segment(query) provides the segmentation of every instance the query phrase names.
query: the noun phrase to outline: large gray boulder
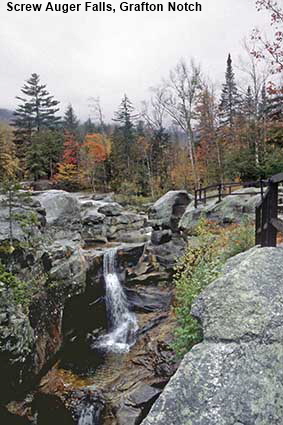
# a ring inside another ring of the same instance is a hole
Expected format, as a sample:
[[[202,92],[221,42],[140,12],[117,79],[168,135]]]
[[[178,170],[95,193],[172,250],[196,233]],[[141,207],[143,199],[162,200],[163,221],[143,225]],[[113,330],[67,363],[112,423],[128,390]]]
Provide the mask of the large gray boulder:
[[[48,190],[37,195],[36,198],[40,203],[46,212],[46,217],[48,225],[60,225],[64,223],[69,219],[73,219],[79,216],[79,205],[78,201],[75,196],[69,193],[62,190]]]
[[[255,209],[256,205],[260,199],[259,188],[246,188],[235,192],[231,195],[224,198],[221,202],[217,202],[217,198],[205,206],[203,205],[195,209],[193,204],[190,204],[187,208],[179,223],[179,229],[189,234],[193,234],[196,227],[201,217],[202,217],[220,224],[224,224],[239,223],[244,217],[249,218],[255,218]]]
[[[282,425],[283,411],[283,307],[283,248],[255,248],[228,261],[222,276],[209,286],[198,298],[192,309],[192,314],[202,323],[204,339],[202,343],[194,347],[184,358],[178,370],[154,405],[147,418],[143,421],[142,425],[162,425],[166,423],[173,425]]]
[[[155,230],[162,229],[170,229],[175,232],[178,228],[178,224],[180,219],[184,213],[188,205],[192,200],[192,196],[182,189],[178,191],[170,191],[168,192],[158,200],[154,204],[149,211],[149,218],[153,227]]]

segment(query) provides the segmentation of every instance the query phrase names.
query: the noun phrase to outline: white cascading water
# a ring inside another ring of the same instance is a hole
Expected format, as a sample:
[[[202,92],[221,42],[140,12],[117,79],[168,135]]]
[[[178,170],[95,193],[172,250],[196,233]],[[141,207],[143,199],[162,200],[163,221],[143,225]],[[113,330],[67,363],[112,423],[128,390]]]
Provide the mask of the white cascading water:
[[[90,406],[84,408],[80,416],[78,423],[78,425],[93,425],[95,420],[94,415],[94,406],[90,405]]]
[[[130,347],[135,343],[136,337],[136,333],[138,329],[137,321],[135,315],[129,311],[127,299],[121,283],[115,269],[116,249],[110,249],[105,252],[104,257],[103,270],[106,289],[106,302],[107,316],[109,323],[109,333],[98,340],[98,346],[107,350],[107,351],[120,353],[129,351]]]

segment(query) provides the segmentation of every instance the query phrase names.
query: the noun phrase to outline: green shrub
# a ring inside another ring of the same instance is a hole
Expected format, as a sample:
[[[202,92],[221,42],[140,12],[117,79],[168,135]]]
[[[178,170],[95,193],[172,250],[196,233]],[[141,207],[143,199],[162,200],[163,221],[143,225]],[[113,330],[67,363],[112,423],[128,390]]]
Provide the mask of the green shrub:
[[[229,239],[228,240],[227,245],[224,250],[224,259],[228,259],[234,256],[251,248],[255,245],[255,228],[253,223],[249,220],[244,220],[242,224],[236,227],[228,232]]]
[[[7,271],[5,267],[0,263],[0,281],[6,285],[11,289],[12,294],[14,303],[22,306],[25,311],[27,310],[30,301],[36,290],[36,286],[34,281],[26,282],[19,279],[13,274],[11,272]]]
[[[176,304],[175,311],[178,325],[176,329],[173,347],[177,355],[181,357],[192,348],[192,346],[201,341],[202,337],[201,328],[197,320],[193,318],[190,312],[192,304],[205,287],[211,283],[220,276],[225,261],[232,256],[251,248],[254,244],[254,228],[253,224],[245,222],[240,225],[234,225],[227,228],[220,228],[212,225],[205,220],[201,220],[197,230],[197,237],[190,241],[184,256],[179,260],[175,268],[174,281],[176,288]]]

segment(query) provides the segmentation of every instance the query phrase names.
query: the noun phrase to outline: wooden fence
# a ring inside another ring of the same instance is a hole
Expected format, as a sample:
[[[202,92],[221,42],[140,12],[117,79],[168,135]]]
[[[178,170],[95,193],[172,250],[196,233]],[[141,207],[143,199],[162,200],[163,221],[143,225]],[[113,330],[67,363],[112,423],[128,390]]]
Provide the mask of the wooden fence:
[[[232,189],[240,188],[244,187],[245,188],[254,186],[259,188],[258,194],[261,194],[261,198],[256,207],[256,244],[265,247],[277,247],[277,236],[278,232],[283,234],[283,220],[279,219],[278,216],[279,207],[283,208],[283,204],[279,205],[279,185],[283,182],[283,173],[276,174],[269,179],[250,182],[240,183],[230,182],[232,183],[218,184],[200,188],[195,190],[195,208],[197,208],[199,204],[206,205],[207,201],[213,199],[217,198],[218,202],[227,196],[235,195],[255,195],[255,192],[250,192],[246,191],[240,194],[238,191],[232,192]]]
[[[283,233],[283,221],[278,218],[278,208],[279,204],[278,200],[279,188],[279,184],[283,182],[283,173],[281,173],[271,177],[268,181],[268,186],[260,201],[256,207],[256,244],[265,247],[277,247],[277,236],[278,232]]]
[[[207,201],[213,199],[217,198],[219,203],[225,196],[233,195],[254,195],[256,192],[249,192],[239,193],[237,192],[233,193],[231,189],[254,187],[254,186],[259,187],[259,192],[257,193],[263,196],[264,192],[264,188],[267,184],[267,180],[262,180],[240,183],[236,183],[234,182],[217,184],[205,187],[200,186],[200,188],[195,190],[195,209],[200,204],[206,205]]]

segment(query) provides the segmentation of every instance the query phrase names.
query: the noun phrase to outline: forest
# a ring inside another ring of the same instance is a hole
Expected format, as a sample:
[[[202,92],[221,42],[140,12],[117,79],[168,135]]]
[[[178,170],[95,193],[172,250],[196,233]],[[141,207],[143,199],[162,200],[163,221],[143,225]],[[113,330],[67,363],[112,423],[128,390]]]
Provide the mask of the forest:
[[[210,77],[204,74],[196,59],[180,60],[158,86],[150,88],[150,97],[140,106],[134,106],[130,99],[130,92],[124,95],[111,121],[105,121],[102,105],[99,98],[91,98],[89,118],[85,123],[78,119],[75,107],[71,103],[60,116],[60,102],[55,99],[37,73],[33,73],[25,82],[17,98],[17,106],[10,124],[0,123],[0,173],[2,180],[15,181],[22,180],[35,181],[47,178],[56,187],[69,190],[119,191],[125,194],[156,197],[172,188],[184,188],[190,191],[200,186],[227,181],[249,181],[267,177],[282,170],[283,166],[283,91],[282,87],[283,55],[283,11],[277,2],[270,0],[257,0],[258,11],[264,10],[270,13],[270,30],[268,38],[256,28],[243,42],[242,57],[234,58],[228,53],[227,63],[223,57],[223,81],[218,84],[212,83]]]

